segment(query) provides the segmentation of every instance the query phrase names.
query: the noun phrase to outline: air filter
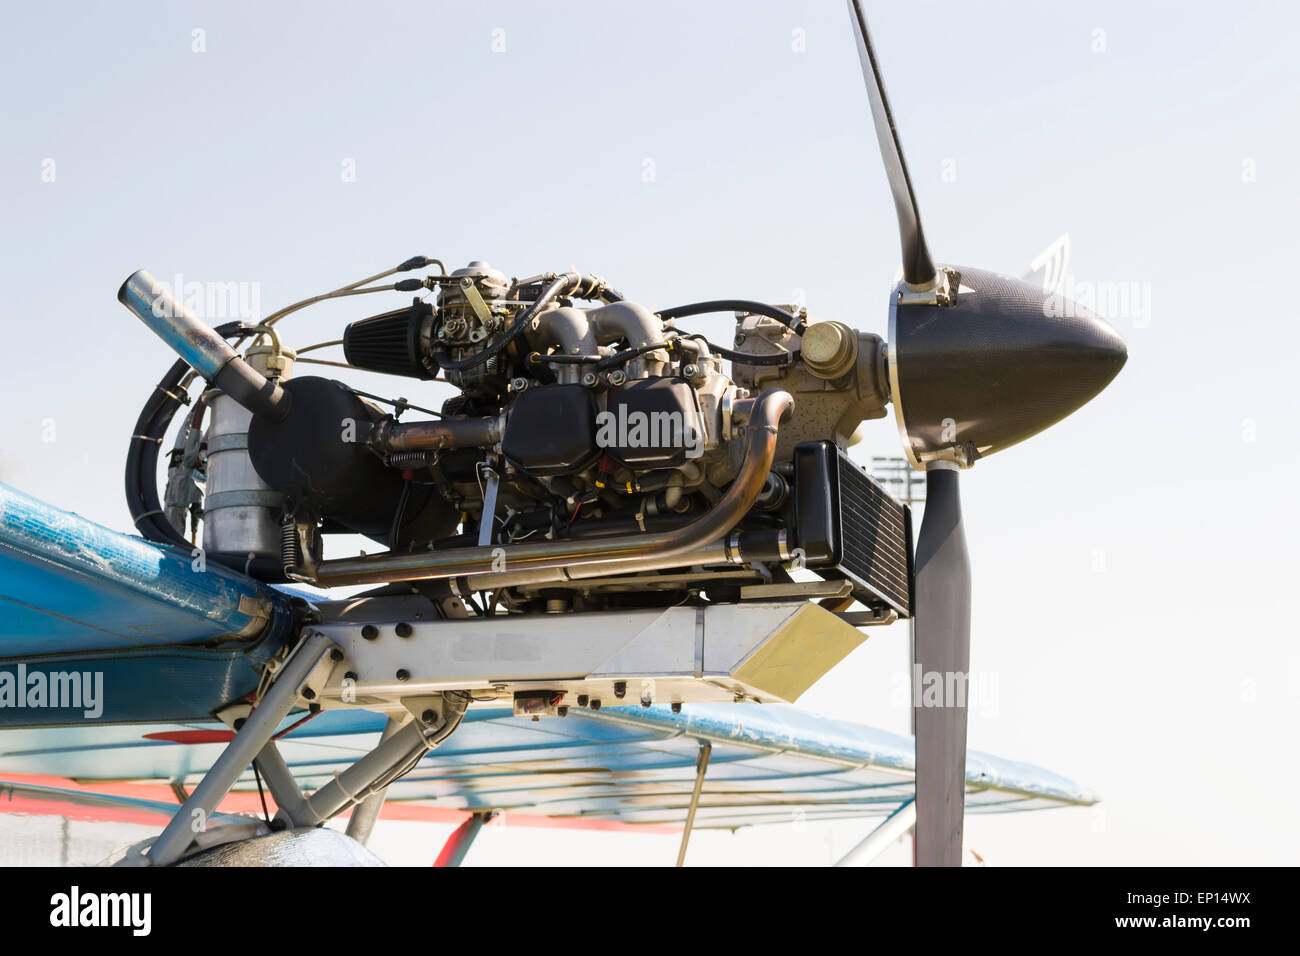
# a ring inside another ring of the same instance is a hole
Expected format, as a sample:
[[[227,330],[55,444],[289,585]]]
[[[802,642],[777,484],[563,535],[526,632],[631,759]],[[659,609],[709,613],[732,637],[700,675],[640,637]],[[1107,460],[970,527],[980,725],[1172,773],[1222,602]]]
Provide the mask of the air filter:
[[[408,307],[355,322],[346,327],[343,339],[345,358],[350,365],[371,371],[426,380],[435,378],[438,368],[431,356],[426,358],[422,340],[432,320],[432,305],[417,299]]]

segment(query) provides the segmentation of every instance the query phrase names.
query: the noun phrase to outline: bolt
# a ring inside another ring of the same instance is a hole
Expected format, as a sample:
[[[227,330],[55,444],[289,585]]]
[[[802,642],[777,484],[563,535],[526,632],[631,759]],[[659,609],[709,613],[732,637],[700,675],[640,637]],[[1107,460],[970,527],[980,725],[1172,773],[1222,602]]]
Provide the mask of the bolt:
[[[584,386],[589,388],[593,388],[599,383],[599,378],[597,374],[593,372],[587,372],[582,377],[581,381]]]
[[[427,724],[432,724],[436,722],[438,718],[437,712],[432,709],[425,709],[421,715],[421,721]]]
[[[613,686],[614,695],[618,699],[623,699],[626,693],[627,686],[626,681],[616,681]]]
[[[395,631],[398,637],[405,638],[411,637],[413,633],[413,628],[409,623],[403,622],[398,622],[395,627]]]
[[[580,694],[577,698],[577,705],[580,707],[585,707],[588,705],[589,699],[588,695],[584,694]]]
[[[344,658],[344,654],[342,650],[338,648],[335,648],[330,651],[330,659],[335,662],[341,662]]]
[[[363,626],[361,633],[363,638],[369,641],[374,641],[379,635],[378,627],[368,624]]]
[[[698,366],[692,363],[682,367],[682,376],[688,379],[693,379],[698,375],[700,370]]]
[[[593,710],[599,710],[601,706],[601,702],[599,698],[593,698],[590,702],[590,708]]]
[[[523,376],[513,377],[510,383],[510,387],[512,391],[517,392],[525,391],[528,387],[528,380]]]
[[[614,387],[621,386],[627,381],[627,375],[625,371],[621,369],[617,369],[608,373],[608,380]]]
[[[403,682],[407,681],[411,675],[407,669],[402,668],[397,670],[395,676],[397,681]]]
[[[671,705],[671,709],[674,714],[679,714],[682,709],[682,703],[679,701],[674,701]]]

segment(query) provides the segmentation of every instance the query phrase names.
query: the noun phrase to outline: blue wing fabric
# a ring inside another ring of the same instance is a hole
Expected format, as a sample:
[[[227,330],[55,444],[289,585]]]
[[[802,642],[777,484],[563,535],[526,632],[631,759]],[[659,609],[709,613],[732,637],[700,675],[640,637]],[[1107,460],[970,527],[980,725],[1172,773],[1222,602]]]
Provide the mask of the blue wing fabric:
[[[278,610],[274,593],[253,580],[179,551],[109,530],[74,514],[51,506],[0,483],[0,657],[203,642],[257,631]]]
[[[823,718],[786,705],[698,704],[674,714],[665,706],[572,710],[567,717],[532,722],[495,707],[473,708],[455,734],[389,790],[389,799],[463,811],[490,810],[634,823],[679,823],[684,818],[693,783],[698,742],[708,740],[713,747],[696,826],[725,827],[788,821],[880,816],[890,812],[914,793],[914,756],[911,739],[856,724]],[[222,744],[182,745],[144,737],[220,726],[204,724],[69,728],[11,731],[0,734],[0,775],[41,773],[74,777],[85,783],[98,779],[187,780],[193,784],[221,751]],[[967,762],[968,813],[1005,812],[1094,803],[1096,798],[1076,783],[1043,769],[972,751]],[[283,737],[279,747],[303,788],[317,787],[375,745],[384,718],[364,711],[327,711]],[[239,787],[256,787],[250,771]]]
[[[0,671],[16,675],[18,666],[103,673],[105,708],[102,721],[204,719],[220,706],[255,689],[262,664],[288,632],[289,597],[256,581],[182,551],[120,534],[0,484]],[[0,727],[77,722],[79,715],[53,708],[33,709],[0,706]]]

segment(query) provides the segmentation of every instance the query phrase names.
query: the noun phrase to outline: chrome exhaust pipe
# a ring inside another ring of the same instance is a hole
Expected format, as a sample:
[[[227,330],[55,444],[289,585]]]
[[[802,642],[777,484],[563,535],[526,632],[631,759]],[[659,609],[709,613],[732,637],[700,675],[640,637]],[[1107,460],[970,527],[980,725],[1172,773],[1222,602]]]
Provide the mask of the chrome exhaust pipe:
[[[713,543],[728,533],[756,502],[774,461],[779,422],[794,408],[794,398],[783,389],[771,388],[751,401],[742,466],[725,494],[713,508],[685,526],[670,531],[603,538],[554,541],[420,553],[394,553],[321,561],[311,582],[324,587],[475,576],[483,582],[495,577],[537,571],[554,571],[553,580],[563,580],[571,568],[601,564],[601,573],[616,573],[635,564],[638,570],[646,570],[645,559],[652,560],[657,567],[672,567],[681,563],[681,557]]]
[[[118,300],[150,328],[202,377],[253,413],[279,422],[288,415],[291,396],[244,361],[218,333],[191,311],[162,284],[146,270],[139,270],[126,279],[118,293]]]

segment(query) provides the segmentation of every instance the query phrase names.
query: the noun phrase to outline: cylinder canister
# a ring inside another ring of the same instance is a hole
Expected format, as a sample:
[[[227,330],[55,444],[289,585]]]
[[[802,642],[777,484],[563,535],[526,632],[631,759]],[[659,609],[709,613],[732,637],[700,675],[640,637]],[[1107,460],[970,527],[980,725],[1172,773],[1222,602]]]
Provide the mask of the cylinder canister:
[[[262,481],[253,466],[248,453],[248,430],[253,414],[229,396],[218,392],[211,401],[210,423],[207,434],[207,480],[204,502],[203,547],[206,551],[274,558],[278,560],[280,553],[280,524],[284,497]],[[270,377],[268,361],[272,353],[271,347],[258,345],[248,350],[246,360],[257,371]],[[285,366],[279,373],[280,382],[291,376],[294,355],[293,351],[281,350]]]

